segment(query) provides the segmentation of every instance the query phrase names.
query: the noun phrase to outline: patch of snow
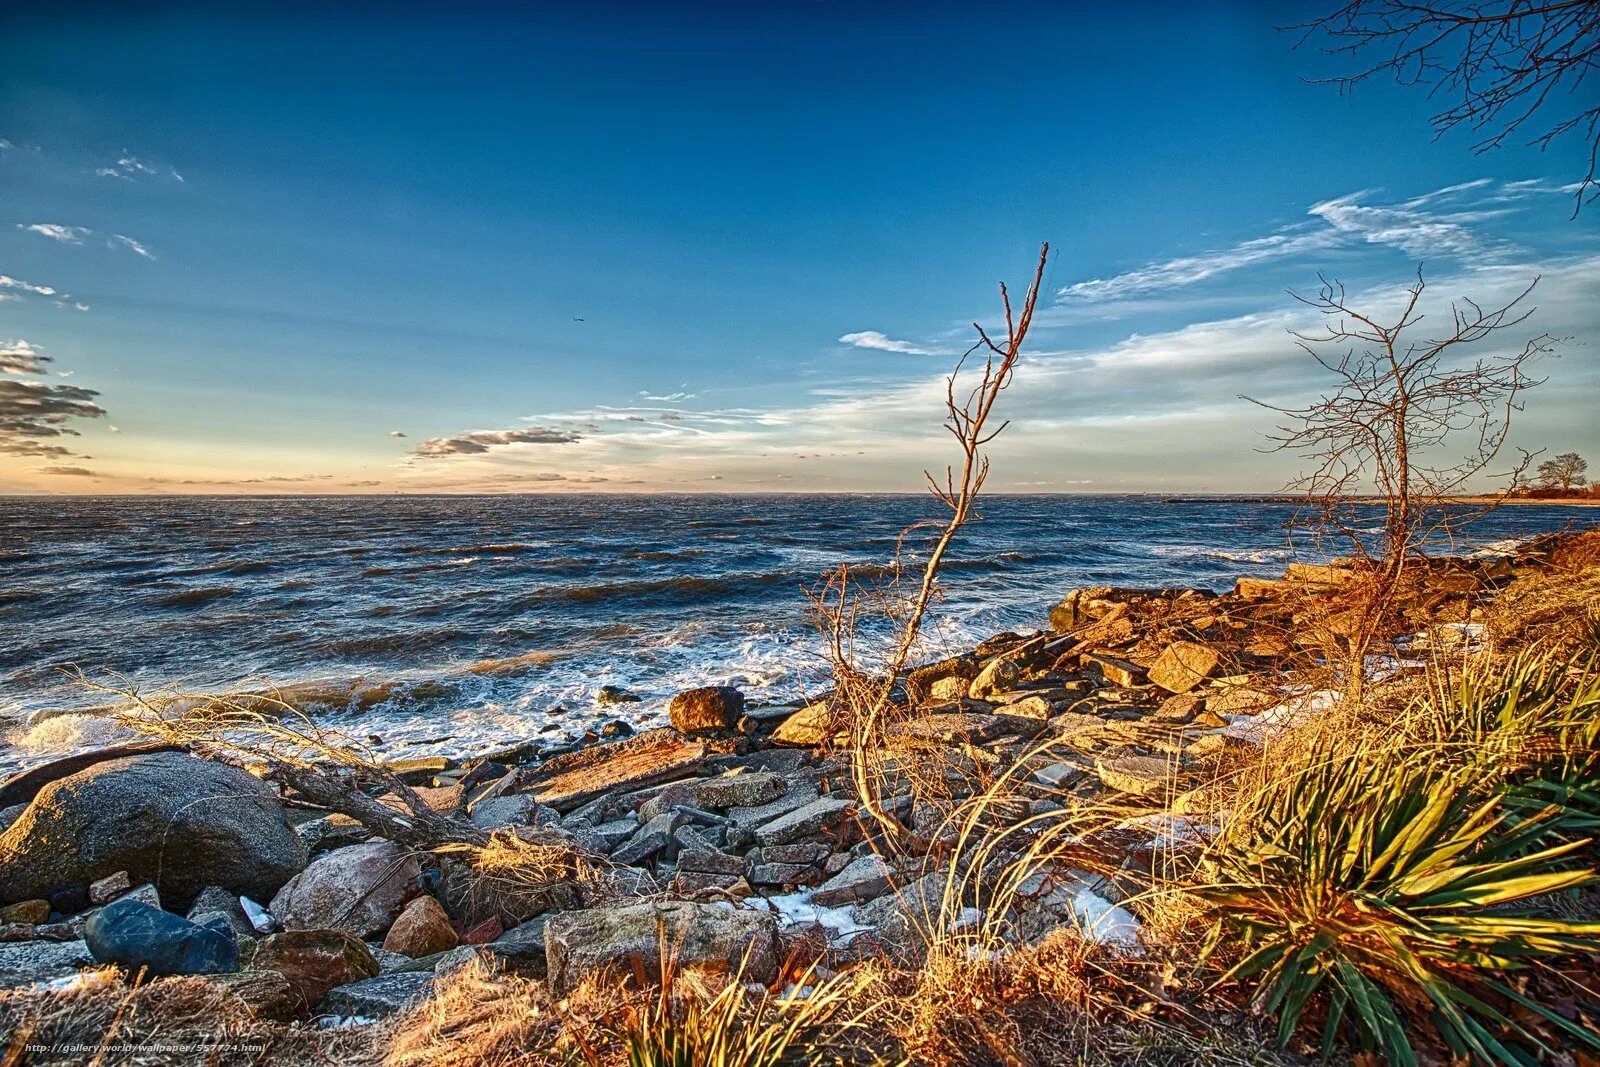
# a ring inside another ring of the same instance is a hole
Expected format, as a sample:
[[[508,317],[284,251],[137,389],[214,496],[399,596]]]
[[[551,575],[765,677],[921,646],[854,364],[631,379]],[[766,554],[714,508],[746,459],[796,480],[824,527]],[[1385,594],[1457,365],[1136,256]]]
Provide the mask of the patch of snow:
[[[1072,903],[1073,916],[1084,936],[1100,944],[1120,949],[1133,954],[1143,954],[1140,939],[1141,923],[1131,912],[1106,900],[1086,887],[1079,891]]]
[[[1222,716],[1228,721],[1228,725],[1209,732],[1241,738],[1261,747],[1270,739],[1288,728],[1306,723],[1313,715],[1326,711],[1336,705],[1342,695],[1336,690],[1314,690],[1300,693],[1285,701],[1254,714],[1230,714]]]
[[[315,1028],[323,1030],[342,1029],[350,1029],[370,1025],[378,1021],[375,1017],[356,1015],[348,1016],[325,1016],[317,1018],[313,1024]]]
[[[859,934],[869,931],[871,927],[856,923],[850,906],[831,908],[812,903],[810,890],[777,896],[748,898],[748,904],[764,903],[776,914],[781,923],[788,926],[815,922],[831,932],[830,940],[843,944]]]
[[[245,896],[239,896],[239,903],[253,929],[259,934],[269,934],[276,926],[276,921],[269,911],[261,905]]]
[[[981,926],[984,916],[984,912],[976,907],[963,907],[957,913],[948,927],[948,932],[953,935],[975,932]]]
[[[1200,820],[1167,812],[1156,812],[1124,820],[1117,825],[1117,829],[1141,829],[1155,832],[1149,847],[1156,849],[1201,845],[1220,832],[1221,826],[1214,822]]]

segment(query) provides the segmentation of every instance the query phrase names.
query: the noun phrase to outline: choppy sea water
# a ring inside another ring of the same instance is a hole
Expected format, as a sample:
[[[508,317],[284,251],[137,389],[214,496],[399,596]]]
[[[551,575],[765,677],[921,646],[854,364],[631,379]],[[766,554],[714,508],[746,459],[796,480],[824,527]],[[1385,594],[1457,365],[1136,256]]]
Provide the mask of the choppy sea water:
[[[106,693],[85,689],[68,671],[147,691],[296,687],[320,716],[394,754],[485,752],[529,737],[556,740],[617,715],[642,726],[661,722],[670,695],[694,684],[737,684],[755,699],[780,703],[817,690],[825,681],[805,591],[841,561],[881,574],[907,525],[939,515],[927,497],[857,496],[667,496],[144,498],[0,498],[0,769],[104,739],[104,720],[80,713],[107,704]],[[1285,504],[1139,497],[990,497],[958,543],[932,630],[931,648],[961,646],[1004,628],[1035,628],[1066,589],[1087,584],[1229,586],[1239,574],[1277,576],[1288,557]],[[1466,551],[1562,527],[1600,525],[1594,509],[1520,506],[1501,509],[1472,527]],[[598,709],[594,693],[608,683],[642,696],[637,704]]]

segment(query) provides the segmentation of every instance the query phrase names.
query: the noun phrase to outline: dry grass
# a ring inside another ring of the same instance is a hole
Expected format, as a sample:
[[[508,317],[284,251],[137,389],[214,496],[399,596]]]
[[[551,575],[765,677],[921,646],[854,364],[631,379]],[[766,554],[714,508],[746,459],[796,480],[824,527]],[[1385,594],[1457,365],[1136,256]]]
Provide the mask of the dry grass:
[[[465,843],[441,846],[433,851],[444,861],[448,874],[448,892],[462,901],[467,912],[479,920],[495,914],[508,927],[552,909],[593,906],[624,895],[613,879],[615,868],[606,858],[582,848],[564,834],[535,827],[521,827],[495,832],[484,845]]]
[[[86,972],[64,991],[22,990],[0,992],[0,1063],[8,1067],[46,1067],[57,1064],[140,1067],[178,1063],[303,1065],[337,1063],[345,1067],[368,1067],[379,1062],[374,1047],[375,1032],[325,1031],[285,1026],[256,1017],[242,999],[221,986],[199,978],[166,978],[128,986],[115,968]]]

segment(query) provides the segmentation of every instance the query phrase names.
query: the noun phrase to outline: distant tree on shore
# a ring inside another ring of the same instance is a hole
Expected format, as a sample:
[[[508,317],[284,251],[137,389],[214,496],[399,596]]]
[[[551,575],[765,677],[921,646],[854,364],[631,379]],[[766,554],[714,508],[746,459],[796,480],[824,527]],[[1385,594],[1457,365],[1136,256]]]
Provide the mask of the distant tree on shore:
[[[1437,0],[1428,4],[1399,0],[1353,0],[1324,17],[1294,28],[1303,31],[1302,41],[1320,39],[1324,53],[1355,58],[1366,65],[1331,80],[1345,90],[1378,74],[1390,74],[1399,84],[1428,86],[1428,92],[1449,102],[1430,119],[1438,137],[1460,126],[1476,134],[1475,150],[1482,153],[1498,147],[1532,121],[1540,123],[1529,143],[1544,149],[1569,133],[1587,141],[1587,165],[1575,188],[1577,209],[1600,194],[1597,167],[1600,162],[1600,96],[1581,88],[1600,69],[1600,0]],[[1536,121],[1535,116],[1548,108],[1558,113]]]
[[[1539,488],[1569,492],[1586,484],[1587,463],[1577,452],[1565,452],[1557,455],[1539,464],[1536,471],[1537,484]]]
[[[1445,507],[1472,482],[1484,476],[1503,450],[1522,392],[1540,382],[1527,373],[1528,365],[1555,345],[1550,335],[1538,335],[1516,349],[1476,358],[1465,352],[1523,324],[1534,310],[1524,305],[1538,278],[1509,302],[1489,311],[1468,299],[1450,305],[1451,322],[1441,335],[1421,333],[1424,281],[1420,270],[1395,316],[1385,319],[1353,307],[1342,284],[1324,278],[1316,296],[1291,295],[1327,319],[1323,330],[1292,333],[1298,345],[1332,378],[1333,388],[1305,407],[1281,406],[1246,397],[1284,419],[1270,438],[1272,450],[1301,453],[1310,467],[1287,487],[1304,494],[1315,515],[1305,525],[1338,536],[1357,562],[1358,580],[1349,584],[1328,637],[1344,661],[1348,690],[1359,700],[1367,651],[1391,627],[1395,597],[1407,578],[1406,569],[1430,541],[1482,515]],[[1371,490],[1382,500],[1383,518],[1373,539],[1370,514],[1351,500]],[[1531,459],[1525,454],[1506,477],[1518,484]]]

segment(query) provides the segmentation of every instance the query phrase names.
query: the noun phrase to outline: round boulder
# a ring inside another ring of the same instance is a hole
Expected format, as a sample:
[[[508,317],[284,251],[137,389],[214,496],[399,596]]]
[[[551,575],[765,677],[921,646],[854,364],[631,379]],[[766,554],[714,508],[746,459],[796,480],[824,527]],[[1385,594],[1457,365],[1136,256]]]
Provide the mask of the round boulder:
[[[364,939],[380,935],[387,931],[404,905],[419,893],[420,866],[408,851],[388,841],[375,841],[343,847],[321,857],[288,882],[271,901],[270,911],[284,930],[340,930]]]
[[[176,752],[162,752],[105,761],[45,785],[18,819],[0,837],[0,903],[47,897],[67,889],[81,887],[122,870],[136,883],[151,882],[174,908],[186,909],[203,888],[213,885],[265,900],[306,865],[306,854],[272,789],[238,768]]]
[[[678,694],[669,702],[668,710],[672,727],[682,734],[733,728],[744,714],[745,702],[742,691],[724,685],[691,689]]]

